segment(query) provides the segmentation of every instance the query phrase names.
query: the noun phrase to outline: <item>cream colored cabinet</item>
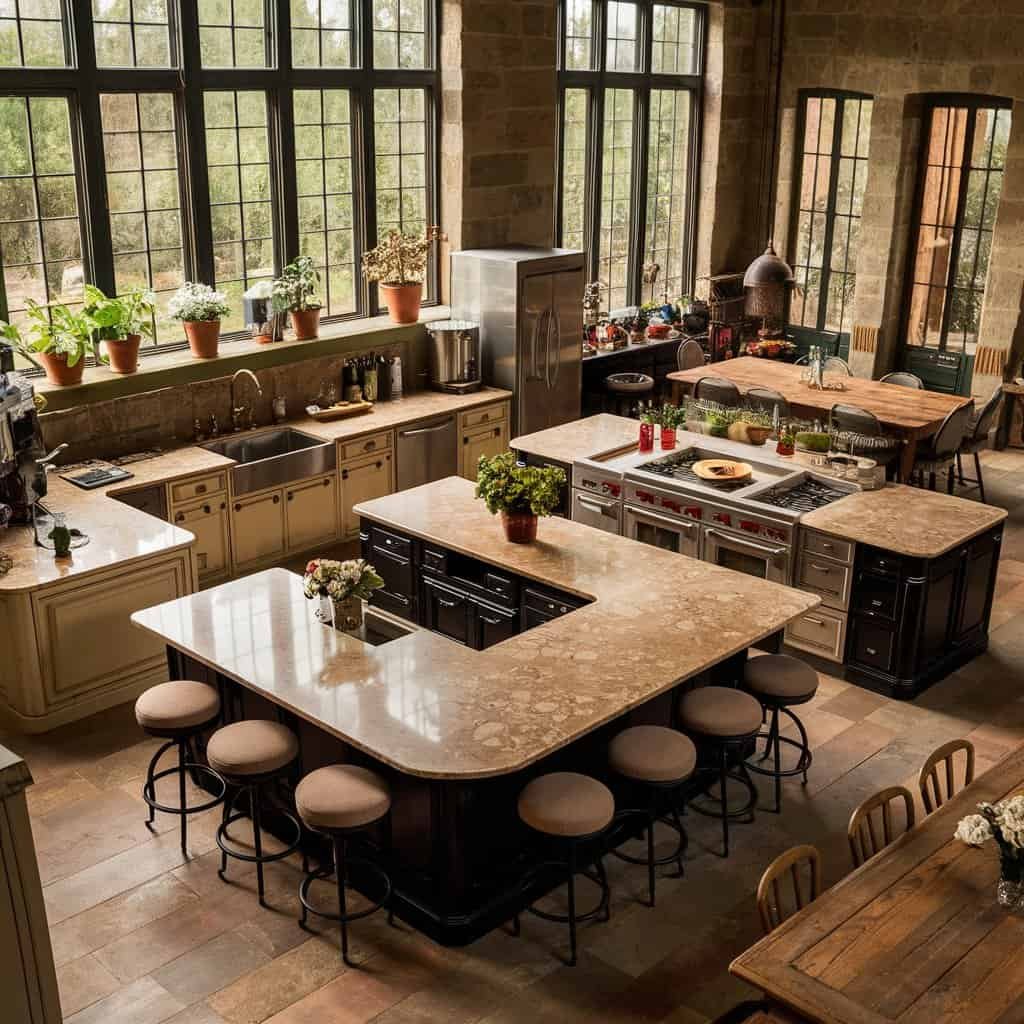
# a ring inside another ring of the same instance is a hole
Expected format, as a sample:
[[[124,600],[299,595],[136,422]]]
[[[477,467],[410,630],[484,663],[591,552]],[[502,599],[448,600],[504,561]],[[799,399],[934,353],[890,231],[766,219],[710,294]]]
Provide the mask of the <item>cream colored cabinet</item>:
[[[491,457],[507,451],[509,441],[507,420],[500,420],[491,424],[472,428],[463,432],[460,467],[460,475],[470,480],[476,480],[479,460],[481,456]]]
[[[176,507],[171,517],[174,524],[189,531],[195,536],[194,553],[200,586],[207,586],[230,576],[230,538],[227,494],[219,494],[207,501]]]
[[[286,546],[285,504],[282,490],[274,490],[235,499],[232,506],[231,531],[236,569],[243,569],[285,556]]]
[[[338,509],[337,476],[333,473],[298,484],[288,486],[284,491],[287,551],[294,552],[306,550],[318,544],[334,541],[338,534]]]
[[[394,491],[394,464],[391,451],[383,451],[379,455],[354,461],[341,468],[342,536],[345,541],[359,536],[359,517],[352,509],[357,504],[390,494]]]

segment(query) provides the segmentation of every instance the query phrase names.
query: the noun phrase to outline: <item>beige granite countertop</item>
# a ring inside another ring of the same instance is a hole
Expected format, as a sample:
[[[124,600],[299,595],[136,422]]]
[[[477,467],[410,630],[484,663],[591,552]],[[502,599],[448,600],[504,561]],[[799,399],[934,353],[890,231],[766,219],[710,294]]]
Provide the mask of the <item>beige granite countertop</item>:
[[[473,483],[453,477],[358,506],[367,517],[521,574],[595,600],[583,608],[479,652],[422,629],[376,648],[319,624],[301,591],[301,577],[276,568],[134,614],[132,621],[203,662],[402,772],[429,778],[483,778],[517,771],[684,680],[761,640],[819,603],[815,596],[605,533],[565,520],[545,519],[533,546],[506,543],[499,524],[473,496]]]
[[[126,465],[133,478],[87,492],[60,478],[61,469],[50,475],[44,504],[52,511],[67,513],[69,526],[81,528],[91,539],[86,546],[73,550],[70,559],[56,560],[50,550],[35,546],[30,527],[16,527],[0,532],[0,550],[13,556],[14,567],[6,576],[0,576],[0,593],[32,590],[73,577],[190,546],[194,535],[110,498],[127,491],[233,466],[235,461],[193,444]],[[458,411],[510,397],[509,391],[487,388],[465,396],[433,392],[417,392],[397,401],[378,403],[371,413],[324,424],[305,416],[288,424],[325,440],[354,437],[451,411]]]
[[[918,558],[932,558],[940,556],[1004,520],[1008,513],[1003,509],[954,496],[898,484],[891,484],[877,491],[857,492],[802,516],[801,526],[842,538]]]
[[[509,443],[512,449],[555,461],[569,463],[582,458],[600,458],[638,444],[639,434],[639,422],[634,419],[603,413],[530,434],[515,438]]]

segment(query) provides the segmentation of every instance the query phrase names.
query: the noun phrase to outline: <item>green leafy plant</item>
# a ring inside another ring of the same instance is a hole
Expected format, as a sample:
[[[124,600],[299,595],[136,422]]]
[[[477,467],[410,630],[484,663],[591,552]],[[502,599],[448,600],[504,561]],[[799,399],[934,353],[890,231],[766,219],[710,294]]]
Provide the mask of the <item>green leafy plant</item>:
[[[686,408],[666,403],[662,405],[658,411],[660,427],[670,429],[676,429],[685,424],[686,418]]]
[[[831,440],[829,434],[818,432],[800,432],[795,435],[795,444],[807,451],[825,453],[829,451]]]
[[[321,276],[310,256],[300,256],[283,268],[282,275],[273,281],[273,306],[275,312],[296,311],[319,308],[322,304],[314,297],[320,282]]]
[[[66,357],[67,365],[73,367],[92,351],[94,333],[99,327],[90,315],[84,312],[76,314],[61,302],[44,307],[28,299],[28,339],[24,338],[16,327],[13,335],[9,333],[13,325],[5,325],[4,336],[13,343],[20,354],[39,369],[39,364],[33,357],[37,354],[62,355]]]
[[[424,235],[405,235],[394,229],[376,246],[362,255],[362,272],[366,279],[390,286],[397,286],[421,283],[425,278],[429,253],[431,245],[446,238],[438,226],[430,226]]]
[[[155,296],[151,291],[138,289],[113,298],[107,297],[99,288],[86,284],[84,290],[85,305],[82,311],[84,315],[90,317],[95,325],[97,338],[101,340],[118,340],[133,335],[153,336],[153,317],[155,313]]]
[[[705,421],[708,425],[709,431],[712,436],[726,436],[732,419],[727,413],[715,411],[708,411],[705,415]]]
[[[490,458],[481,455],[478,466],[476,497],[482,499],[491,513],[550,515],[560,505],[561,489],[566,483],[566,473],[555,467],[518,466],[514,453],[507,452]]]
[[[230,306],[227,302],[225,294],[203,284],[187,282],[177,290],[168,302],[168,317],[186,322],[218,321],[230,313]]]

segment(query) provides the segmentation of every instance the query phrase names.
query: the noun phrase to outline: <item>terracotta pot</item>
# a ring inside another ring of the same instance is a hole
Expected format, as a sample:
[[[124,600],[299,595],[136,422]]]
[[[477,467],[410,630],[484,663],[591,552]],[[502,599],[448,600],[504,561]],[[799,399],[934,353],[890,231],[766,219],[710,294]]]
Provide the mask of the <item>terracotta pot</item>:
[[[141,336],[137,334],[131,334],[122,339],[106,339],[106,346],[109,359],[109,367],[112,372],[120,374],[130,374],[137,371]]]
[[[60,386],[69,386],[81,383],[85,366],[85,359],[81,357],[75,365],[69,367],[66,354],[39,353],[38,357],[44,368],[47,378],[52,384]]]
[[[418,321],[422,296],[422,283],[394,285],[379,284],[379,289],[387,305],[391,321],[400,324],[410,324]]]
[[[301,310],[294,310],[290,311],[291,320],[296,340],[311,340],[318,337],[320,315],[321,311],[320,307]]]
[[[220,320],[215,321],[184,321],[184,327],[192,355],[197,358],[212,358],[217,357],[220,331]]]
[[[529,513],[513,514],[502,512],[501,518],[506,538],[510,543],[530,543],[536,540],[538,523],[538,516]]]

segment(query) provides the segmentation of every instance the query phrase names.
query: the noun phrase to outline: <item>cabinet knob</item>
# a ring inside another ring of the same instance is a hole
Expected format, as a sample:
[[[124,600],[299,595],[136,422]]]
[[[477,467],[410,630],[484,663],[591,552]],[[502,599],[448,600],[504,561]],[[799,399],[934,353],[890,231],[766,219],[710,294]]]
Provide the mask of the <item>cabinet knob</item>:
[[[375,463],[375,468],[379,469],[383,467],[383,462],[379,460]]]
[[[493,433],[494,437],[499,437],[501,432],[500,427],[495,427]]]
[[[287,497],[287,501],[292,501],[294,496],[294,492],[288,492]],[[275,501],[276,503],[276,499],[275,497]]]
[[[221,502],[220,505],[220,510],[225,510],[226,508],[226,502]]]
[[[873,656],[877,654],[877,650],[874,648],[870,647],[866,647],[866,652],[871,655],[873,655]]]
[[[180,512],[176,514],[175,519],[176,522],[183,522],[185,518],[183,513]]]
[[[343,469],[341,475],[341,480],[347,480],[349,477],[349,472],[347,469]]]
[[[280,495],[275,494],[272,499],[274,504],[278,504],[280,501]]]
[[[203,506],[203,508],[204,514],[208,515],[211,513],[211,509],[210,505],[207,504]]]
[[[241,510],[242,507],[240,503],[235,503],[234,505],[234,509],[236,512]]]
[[[198,484],[195,489],[196,494],[204,494],[207,489],[207,484]]]
[[[323,485],[324,487],[328,487],[332,484],[330,478],[325,478],[323,481]]]
[[[364,451],[373,451],[376,447],[376,440],[369,440],[364,445]]]

